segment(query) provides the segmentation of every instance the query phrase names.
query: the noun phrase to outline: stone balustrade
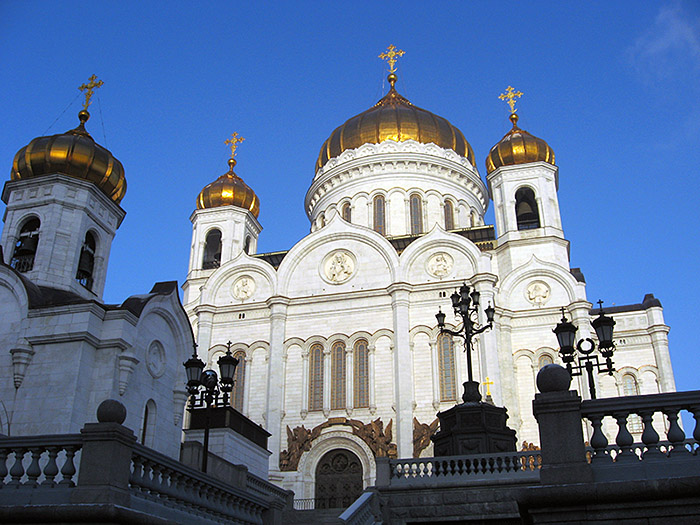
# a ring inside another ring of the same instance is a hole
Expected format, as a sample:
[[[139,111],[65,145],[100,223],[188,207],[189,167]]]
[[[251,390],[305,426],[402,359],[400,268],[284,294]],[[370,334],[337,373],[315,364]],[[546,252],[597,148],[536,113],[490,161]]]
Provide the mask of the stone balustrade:
[[[76,457],[82,447],[81,437],[78,433],[69,435],[54,435],[17,437],[0,439],[0,487],[24,487],[35,488],[74,487],[76,483],[76,461],[80,459]]]

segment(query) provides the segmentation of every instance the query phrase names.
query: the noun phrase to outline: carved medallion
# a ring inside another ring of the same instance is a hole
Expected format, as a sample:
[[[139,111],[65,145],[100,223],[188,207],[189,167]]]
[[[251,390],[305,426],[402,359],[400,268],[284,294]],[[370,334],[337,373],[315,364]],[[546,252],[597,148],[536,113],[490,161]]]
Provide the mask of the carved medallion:
[[[326,280],[332,284],[341,284],[349,280],[355,272],[356,262],[353,254],[345,250],[337,250],[327,255],[322,266],[322,275]]]
[[[528,286],[526,290],[526,298],[533,306],[540,307],[546,304],[551,294],[551,289],[545,282],[539,281],[533,281]]]
[[[147,369],[154,378],[157,378],[163,375],[165,368],[165,353],[162,344],[158,341],[153,341],[149,346],[146,352],[146,361]]]
[[[452,256],[444,252],[439,252],[432,255],[427,262],[427,269],[429,274],[441,279],[451,273],[454,262]]]
[[[232,289],[233,296],[237,299],[241,300],[245,300],[251,297],[255,290],[255,282],[253,278],[249,276],[245,275],[238,278],[234,283]]]

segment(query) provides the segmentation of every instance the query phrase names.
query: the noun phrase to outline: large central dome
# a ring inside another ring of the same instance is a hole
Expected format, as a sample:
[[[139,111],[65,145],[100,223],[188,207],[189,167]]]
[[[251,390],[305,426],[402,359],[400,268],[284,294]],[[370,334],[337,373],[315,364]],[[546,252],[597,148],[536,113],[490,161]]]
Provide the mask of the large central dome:
[[[446,119],[414,105],[396,91],[392,81],[390,91],[371,108],[351,118],[332,132],[322,146],[316,166],[316,170],[324,166],[329,159],[336,157],[346,150],[357,148],[366,143],[378,144],[386,140],[402,141],[413,140],[423,143],[433,143],[443,148],[450,149],[469,160],[475,166],[473,150],[460,130],[454,126]]]

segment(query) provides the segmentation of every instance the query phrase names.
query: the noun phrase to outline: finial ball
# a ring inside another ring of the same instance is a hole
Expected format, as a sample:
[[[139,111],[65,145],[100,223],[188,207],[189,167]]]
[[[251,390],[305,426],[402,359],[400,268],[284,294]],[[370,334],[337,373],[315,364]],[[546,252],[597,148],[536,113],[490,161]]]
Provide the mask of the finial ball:
[[[111,399],[107,399],[100,404],[97,410],[97,418],[99,423],[115,423],[122,424],[126,418],[127,412],[125,406],[117,400]]]
[[[538,372],[536,380],[538,390],[542,393],[568,391],[572,379],[568,371],[563,367],[557,364],[547,364]]]
[[[234,158],[230,158],[228,161],[228,164],[231,171],[232,171],[235,166],[237,162]]]
[[[84,124],[86,122],[89,120],[90,116],[89,112],[87,110],[83,109],[78,114],[80,122]]]
[[[387,78],[389,82],[393,84],[394,83],[397,81],[397,75],[394,73],[390,73]]]

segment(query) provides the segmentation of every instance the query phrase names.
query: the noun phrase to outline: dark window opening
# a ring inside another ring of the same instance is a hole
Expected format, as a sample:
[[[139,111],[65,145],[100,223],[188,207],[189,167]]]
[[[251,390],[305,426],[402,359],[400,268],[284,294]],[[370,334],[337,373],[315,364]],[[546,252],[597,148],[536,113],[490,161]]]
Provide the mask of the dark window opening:
[[[386,235],[385,210],[385,200],[383,196],[379,195],[374,198],[373,205],[374,212],[373,223],[373,229],[382,235]]]
[[[244,252],[247,254],[250,254],[251,241],[251,237],[249,236],[247,236],[245,240],[244,248]]]
[[[24,223],[20,231],[19,237],[16,243],[10,265],[16,271],[24,273],[32,270],[38,245],[39,236],[40,222],[38,218],[33,218]]]
[[[96,247],[96,242],[94,236],[91,232],[87,232],[85,238],[80,254],[76,276],[76,280],[83,286],[89,290],[92,290],[94,279],[94,263]]]
[[[217,228],[209,232],[206,237],[203,260],[202,269],[212,269],[219,268],[221,263],[221,253],[222,249],[221,242],[221,233]]]
[[[342,217],[345,221],[350,223],[351,221],[351,204],[347,203],[343,205],[342,210]]]
[[[515,207],[517,224],[518,230],[522,230],[538,228],[540,227],[540,222],[538,208],[534,193],[530,188],[521,188],[516,193],[516,203]]]
[[[423,233],[422,207],[422,203],[420,195],[414,194],[410,196],[409,206],[410,208],[410,216],[411,234],[419,234]]]

